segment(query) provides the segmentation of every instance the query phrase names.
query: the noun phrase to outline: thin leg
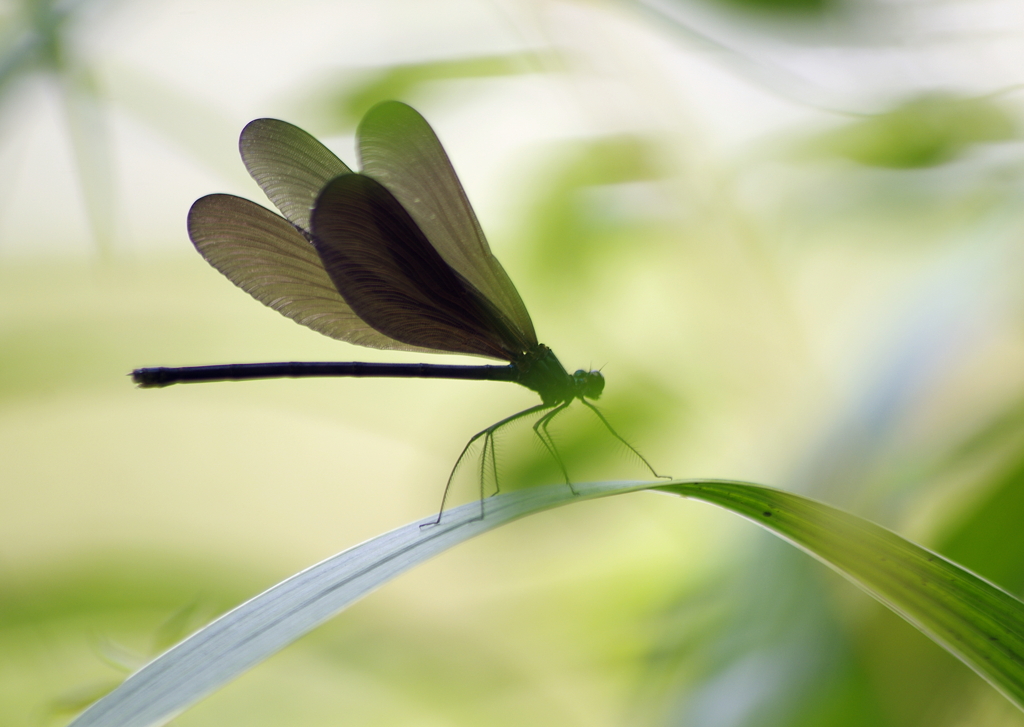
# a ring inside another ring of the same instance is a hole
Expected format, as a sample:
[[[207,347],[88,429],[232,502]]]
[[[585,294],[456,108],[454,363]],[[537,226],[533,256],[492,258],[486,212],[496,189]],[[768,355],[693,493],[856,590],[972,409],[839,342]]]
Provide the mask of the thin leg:
[[[483,454],[486,455],[488,441],[491,441],[491,446],[493,451],[493,433],[498,429],[507,424],[540,411],[551,407],[546,404],[540,404],[503,419],[496,423],[477,433],[469,440],[460,454],[450,474],[442,497],[441,506],[436,520],[431,523],[427,523],[422,526],[439,524],[455,474],[472,446],[481,436],[485,437]],[[483,483],[481,478],[481,520],[483,516]],[[493,468],[496,475],[496,461]]]
[[[597,407],[580,397],[581,402],[592,410],[601,421],[609,432],[640,459],[640,460],[646,467],[656,478],[665,479],[671,479],[671,476],[663,476],[658,474],[647,460],[640,453],[612,428],[610,424]]]
[[[489,438],[491,445],[491,453],[492,475],[495,486],[495,496],[500,492],[500,486],[497,467],[497,450],[496,445],[495,432],[491,432]],[[481,491],[481,496],[483,496],[483,488]]]
[[[488,460],[490,462],[490,466],[492,476],[495,486],[495,494],[500,493],[500,486],[497,467],[497,451],[495,435],[496,430],[503,423],[499,423],[494,430],[485,432],[481,456],[479,477],[480,493],[479,497],[481,505],[481,519],[483,516],[483,501],[486,495],[486,485],[485,487]]]
[[[479,469],[479,490],[480,518],[484,518],[484,511],[483,500],[485,496],[485,479],[487,468],[488,454],[490,450],[493,453],[494,444],[493,439],[493,432],[489,432],[484,436]]]
[[[571,399],[558,405],[535,422],[533,428],[535,433],[542,442],[549,453],[556,462],[561,470],[566,483],[574,495],[578,494],[572,484],[568,472],[553,440],[547,428],[550,423],[556,415],[567,408],[571,401]]]

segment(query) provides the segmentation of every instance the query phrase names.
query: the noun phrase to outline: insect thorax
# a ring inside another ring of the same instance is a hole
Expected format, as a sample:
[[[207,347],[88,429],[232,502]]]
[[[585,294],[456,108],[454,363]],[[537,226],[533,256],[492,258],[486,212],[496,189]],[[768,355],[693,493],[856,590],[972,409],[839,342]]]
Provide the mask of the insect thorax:
[[[604,387],[604,379],[600,372],[579,370],[571,376],[559,361],[551,349],[542,343],[513,363],[519,373],[518,383],[536,392],[541,396],[543,403],[551,406],[570,401],[575,398],[598,398]]]

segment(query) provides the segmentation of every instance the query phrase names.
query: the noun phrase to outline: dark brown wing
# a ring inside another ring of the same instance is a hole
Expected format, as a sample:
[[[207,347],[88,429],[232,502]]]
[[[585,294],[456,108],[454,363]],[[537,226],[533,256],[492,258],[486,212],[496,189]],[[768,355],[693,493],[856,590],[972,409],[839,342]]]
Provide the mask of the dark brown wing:
[[[255,120],[246,125],[240,136],[239,149],[246,168],[274,204],[287,219],[308,232],[310,211],[320,191],[333,177],[352,172],[343,162],[320,142],[302,129],[281,120],[264,118]]]
[[[447,264],[398,200],[380,183],[365,175],[351,174],[336,178],[321,192],[311,215],[314,243],[330,279],[357,316],[388,337],[408,345],[451,352],[479,355],[509,361],[519,358],[530,344],[522,340],[518,327],[509,322],[488,299]]]
[[[372,108],[361,121],[357,133],[362,172],[384,185],[402,204],[445,261],[477,290],[482,293],[514,328],[516,339],[535,347],[537,339],[530,317],[516,289],[495,256],[491,252],[480,225],[451,163],[438,138],[426,120],[410,106],[397,101],[385,101]]]
[[[202,198],[193,204],[188,216],[188,233],[195,247],[211,265],[256,299],[297,322],[332,338],[374,348],[421,351],[424,347],[407,345],[391,338],[375,329],[359,318],[341,296],[326,271],[317,251],[292,223],[251,201],[225,194],[214,194]]]

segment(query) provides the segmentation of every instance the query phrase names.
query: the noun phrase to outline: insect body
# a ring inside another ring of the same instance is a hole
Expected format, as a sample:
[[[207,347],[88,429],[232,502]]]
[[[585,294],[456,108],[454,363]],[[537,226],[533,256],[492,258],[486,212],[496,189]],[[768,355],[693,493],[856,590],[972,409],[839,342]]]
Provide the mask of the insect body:
[[[515,287],[493,254],[450,162],[434,132],[419,113],[403,103],[392,101],[376,105],[363,119],[356,133],[362,170],[355,173],[321,143],[297,127],[275,119],[258,119],[244,127],[239,146],[245,167],[284,216],[237,196],[216,193],[199,199],[188,212],[188,235],[206,261],[253,297],[295,321],[332,338],[372,348],[475,355],[509,362],[503,366],[348,363],[284,363],[136,369],[132,377],[141,387],[160,387],[174,383],[302,376],[389,376],[513,381],[539,393],[542,403],[506,418],[476,434],[465,447],[447,483],[445,498],[457,468],[475,441],[484,438],[481,462],[481,503],[485,470],[490,462],[497,482],[493,434],[504,425],[530,415],[541,414],[532,427],[571,487],[569,475],[546,428],[575,398],[594,411],[615,438],[635,452],[588,400],[599,398],[605,385],[601,372],[579,370],[570,375],[548,347],[538,342],[531,319]]]

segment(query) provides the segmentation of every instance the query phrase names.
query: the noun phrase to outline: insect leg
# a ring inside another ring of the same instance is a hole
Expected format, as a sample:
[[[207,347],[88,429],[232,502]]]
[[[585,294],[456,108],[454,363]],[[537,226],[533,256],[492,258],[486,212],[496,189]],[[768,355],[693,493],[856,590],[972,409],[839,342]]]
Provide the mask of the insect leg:
[[[535,433],[542,442],[548,452],[556,462],[561,470],[567,484],[574,494],[578,494],[572,484],[568,473],[563,461],[558,452],[553,439],[548,431],[547,427],[550,422],[557,414],[566,409],[571,402],[571,399],[559,404],[551,411],[539,418],[533,427]]]
[[[497,454],[495,433],[496,429],[485,436],[485,440],[490,441],[491,464],[492,476],[495,486],[495,495],[500,492],[500,486],[497,467]],[[481,500],[484,496],[484,483],[483,479],[484,475],[483,466],[481,472]]]
[[[493,433],[498,429],[521,418],[549,408],[548,404],[539,404],[508,417],[478,432],[471,437],[460,454],[450,474],[442,497],[441,506],[436,520],[430,523],[426,523],[422,526],[439,524],[456,473],[474,443],[481,437],[485,437],[484,448],[484,455],[486,455],[488,441],[492,442],[491,448],[493,452]],[[481,481],[481,520],[483,516],[483,485]],[[496,474],[496,461],[493,468]]]
[[[480,461],[479,484],[479,497],[481,508],[481,520],[484,516],[483,507],[483,501],[485,498],[485,485],[488,460],[490,460],[492,473],[495,485],[495,495],[500,491],[497,472],[495,430],[485,432],[483,439],[483,444]]]
[[[594,412],[606,428],[611,434],[634,454],[637,456],[644,465],[656,478],[667,479],[671,479],[670,476],[659,475],[645,458],[631,445],[620,435],[617,433],[597,407],[581,397],[580,401]]]

